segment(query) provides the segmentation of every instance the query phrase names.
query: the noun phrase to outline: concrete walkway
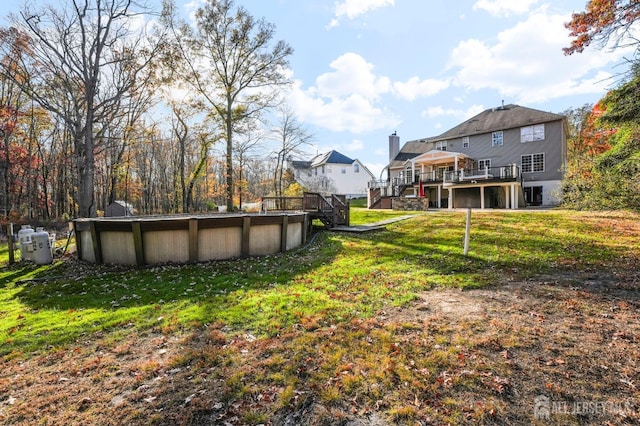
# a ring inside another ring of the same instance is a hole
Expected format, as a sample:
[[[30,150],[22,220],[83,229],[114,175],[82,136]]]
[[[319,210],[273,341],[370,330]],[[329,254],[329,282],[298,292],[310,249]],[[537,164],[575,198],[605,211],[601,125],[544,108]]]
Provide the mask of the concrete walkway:
[[[395,217],[382,221],[369,224],[362,225],[346,226],[340,226],[334,227],[330,229],[331,231],[346,232],[356,232],[354,233],[372,231],[376,230],[385,229],[388,224],[411,218],[420,215],[418,214],[411,214],[407,215]]]

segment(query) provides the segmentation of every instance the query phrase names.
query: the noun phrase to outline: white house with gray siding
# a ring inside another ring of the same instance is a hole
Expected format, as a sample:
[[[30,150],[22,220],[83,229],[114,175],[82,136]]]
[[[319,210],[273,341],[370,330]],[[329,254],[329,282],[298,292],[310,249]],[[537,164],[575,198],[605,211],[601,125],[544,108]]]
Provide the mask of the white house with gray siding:
[[[394,133],[389,138],[389,161],[386,180],[369,182],[369,208],[390,208],[394,198],[422,198],[431,208],[506,208],[513,209],[529,206],[554,206],[560,202],[560,188],[566,161],[566,118],[561,115],[510,104],[486,110],[438,136],[409,141],[400,148],[400,138]]]

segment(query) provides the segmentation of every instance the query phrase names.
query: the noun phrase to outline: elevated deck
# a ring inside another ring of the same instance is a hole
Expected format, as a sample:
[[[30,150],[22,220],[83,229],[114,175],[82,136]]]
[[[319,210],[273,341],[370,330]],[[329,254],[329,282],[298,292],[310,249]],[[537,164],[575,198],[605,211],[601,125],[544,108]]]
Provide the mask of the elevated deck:
[[[263,197],[261,210],[264,212],[289,211],[302,211],[307,213],[313,219],[318,219],[329,229],[338,226],[349,226],[349,204],[346,196],[334,194],[330,196],[325,196],[319,193],[305,192],[302,197]]]

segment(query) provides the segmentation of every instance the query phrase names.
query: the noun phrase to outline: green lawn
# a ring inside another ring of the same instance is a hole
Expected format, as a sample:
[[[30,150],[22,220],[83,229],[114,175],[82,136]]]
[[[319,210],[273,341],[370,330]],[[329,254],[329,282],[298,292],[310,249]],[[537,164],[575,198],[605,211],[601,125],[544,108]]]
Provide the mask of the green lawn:
[[[185,326],[221,322],[238,331],[245,330],[264,336],[276,334],[306,317],[319,317],[320,325],[370,316],[384,305],[401,305],[414,299],[417,292],[434,287],[476,288],[489,285],[504,273],[523,278],[572,264],[604,266],[628,249],[621,241],[614,241],[606,234],[593,231],[598,222],[579,213],[557,212],[494,212],[473,214],[470,256],[463,256],[464,212],[428,213],[388,226],[388,230],[361,235],[322,233],[308,249],[255,259],[245,259],[186,266],[163,266],[131,270],[60,262],[42,267],[20,264],[0,270],[0,350],[4,355],[16,350],[28,352],[48,346],[65,345],[84,334],[118,329],[123,323],[141,330],[161,326]],[[382,220],[400,212],[355,210],[352,217],[356,223]]]
[[[21,370],[21,363],[47,368],[57,358],[89,366],[74,373],[96,385],[95,393],[130,369],[133,389],[176,370],[175,389],[159,388],[145,406],[117,411],[123,422],[145,424],[210,412],[212,407],[226,407],[229,418],[242,414],[237,424],[263,424],[286,407],[303,407],[306,397],[340,412],[382,413],[400,424],[410,424],[417,419],[431,419],[436,423],[464,423],[461,418],[505,422],[510,418],[525,418],[507,392],[521,379],[528,395],[583,386],[570,381],[575,376],[591,374],[587,356],[604,357],[591,350],[584,356],[557,330],[581,330],[582,324],[594,324],[597,347],[612,302],[608,299],[592,302],[593,293],[549,287],[542,290],[538,310],[525,306],[510,314],[517,319],[463,320],[454,323],[434,311],[421,322],[399,319],[386,323],[377,319],[413,303],[434,289],[496,289],[507,283],[612,271],[629,286],[640,254],[638,215],[621,212],[594,212],[548,211],[490,211],[473,213],[469,255],[463,255],[465,211],[428,212],[388,225],[385,230],[357,234],[320,232],[308,246],[272,256],[188,265],[164,265],[138,269],[90,265],[67,261],[39,267],[20,263],[0,270],[0,355],[5,369]],[[174,340],[181,348],[165,363],[139,360],[133,367],[124,367],[124,359],[135,356],[138,343],[155,337],[163,342]],[[62,414],[47,409],[50,422],[101,422],[116,415],[107,398],[106,402],[91,401],[96,411],[70,408]],[[353,210],[352,224],[376,222],[408,212]],[[35,372],[17,391],[12,377],[0,376],[0,391],[28,392],[39,376]],[[563,350],[582,357],[584,364],[572,364],[571,376],[552,376],[568,357]],[[192,406],[182,403],[197,388],[205,393],[214,385],[215,393]],[[615,307],[620,323],[628,323],[633,305],[631,300]],[[108,362],[84,351],[88,341],[113,358]],[[527,378],[522,371],[531,365],[553,378]],[[607,335],[617,335],[619,342],[634,342],[632,333],[625,337],[615,322]],[[10,408],[28,420],[30,403]],[[521,370],[514,370],[512,358],[520,351]],[[631,363],[615,374],[637,374]],[[68,392],[90,392],[71,387]],[[72,360],[75,352],[85,360]],[[562,321],[575,320],[569,327]],[[569,398],[559,392],[555,398]]]

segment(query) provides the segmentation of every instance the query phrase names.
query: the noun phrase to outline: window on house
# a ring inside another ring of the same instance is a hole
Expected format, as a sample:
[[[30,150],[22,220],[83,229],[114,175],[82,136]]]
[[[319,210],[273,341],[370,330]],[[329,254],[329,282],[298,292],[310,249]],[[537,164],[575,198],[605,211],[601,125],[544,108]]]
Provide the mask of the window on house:
[[[436,150],[447,151],[447,141],[439,141],[437,142],[436,143]]]
[[[503,144],[503,131],[497,131],[492,133],[492,146],[502,146]]]
[[[329,166],[328,165],[326,169],[327,173],[331,173],[332,172],[332,168]]]
[[[404,183],[407,184],[411,183],[412,175],[412,171],[411,167],[407,167],[405,170],[404,179]]]
[[[469,138],[470,137],[466,136],[462,138],[462,144],[463,148],[469,148]]]
[[[323,164],[321,167],[321,173],[324,174],[325,174],[325,167]]]
[[[314,168],[314,175],[317,176],[318,174],[318,169],[316,168]]]
[[[541,154],[533,154],[533,171],[536,172],[543,172],[545,169],[545,162],[544,153],[539,153]]]
[[[521,128],[521,143],[536,141],[541,141],[545,139],[545,124],[536,125],[524,127]]]
[[[481,159],[483,160],[478,160],[478,168],[479,170],[483,170],[487,169],[491,167],[491,159]]]
[[[341,174],[346,174],[346,168],[344,167],[342,168],[341,169]]]
[[[523,155],[521,158],[521,167],[523,173],[534,172],[544,172],[545,168],[545,157],[544,153],[540,153],[536,154]]]
[[[354,163],[353,167],[354,173],[359,173],[360,169],[359,170],[359,165],[358,163]]]

